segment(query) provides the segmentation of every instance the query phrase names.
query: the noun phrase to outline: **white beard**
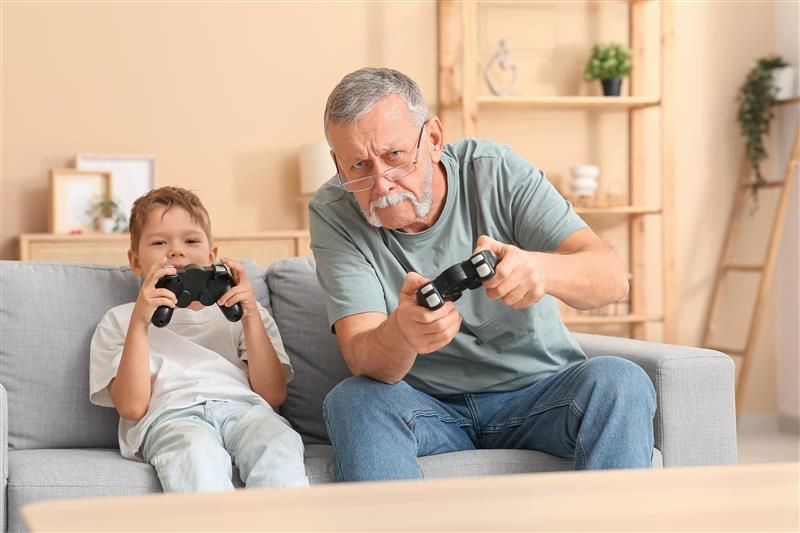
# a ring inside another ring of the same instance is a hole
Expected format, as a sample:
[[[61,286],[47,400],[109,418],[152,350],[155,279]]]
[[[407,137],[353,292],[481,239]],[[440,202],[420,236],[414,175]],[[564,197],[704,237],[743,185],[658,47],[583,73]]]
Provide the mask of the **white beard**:
[[[420,200],[418,199],[410,192],[395,193],[382,196],[370,202],[368,212],[361,208],[362,213],[370,225],[377,227],[384,227],[376,213],[375,209],[382,209],[397,205],[406,200],[412,202],[417,218],[424,218],[430,211],[432,203],[432,190],[433,162],[430,161],[423,183]]]

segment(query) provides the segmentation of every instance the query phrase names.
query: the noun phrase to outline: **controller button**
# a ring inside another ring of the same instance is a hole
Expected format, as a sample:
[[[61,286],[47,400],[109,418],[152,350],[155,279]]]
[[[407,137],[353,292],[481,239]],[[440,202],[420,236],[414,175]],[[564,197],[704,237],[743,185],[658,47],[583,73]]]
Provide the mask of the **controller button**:
[[[202,290],[199,296],[199,301],[205,306],[209,306],[215,303],[215,300],[214,296],[208,288]]]
[[[190,291],[182,290],[177,296],[177,307],[183,308],[188,307],[192,301],[192,297]]]
[[[420,290],[424,297],[433,291],[433,287],[431,283],[424,285]]]
[[[478,253],[471,257],[470,260],[474,265],[476,265],[481,262],[484,261],[484,256],[480,253]]]
[[[441,298],[436,294],[435,293],[428,295],[425,299],[425,300],[427,304],[430,308],[434,308],[438,306],[442,303],[442,302]]]
[[[491,275],[491,269],[487,264],[483,263],[476,268],[476,270],[478,274],[481,278],[485,278]]]

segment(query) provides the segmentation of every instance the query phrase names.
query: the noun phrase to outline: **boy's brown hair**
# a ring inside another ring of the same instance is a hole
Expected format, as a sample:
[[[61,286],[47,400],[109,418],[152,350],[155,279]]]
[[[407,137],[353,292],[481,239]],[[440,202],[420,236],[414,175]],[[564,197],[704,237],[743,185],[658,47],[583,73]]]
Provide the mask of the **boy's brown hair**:
[[[165,186],[150,191],[136,200],[133,205],[130,218],[129,227],[131,242],[131,251],[137,252],[143,229],[149,215],[155,208],[164,208],[164,212],[174,207],[179,207],[188,212],[193,222],[202,227],[210,243],[212,243],[210,221],[208,213],[197,195],[190,191],[179,187],[171,186]]]

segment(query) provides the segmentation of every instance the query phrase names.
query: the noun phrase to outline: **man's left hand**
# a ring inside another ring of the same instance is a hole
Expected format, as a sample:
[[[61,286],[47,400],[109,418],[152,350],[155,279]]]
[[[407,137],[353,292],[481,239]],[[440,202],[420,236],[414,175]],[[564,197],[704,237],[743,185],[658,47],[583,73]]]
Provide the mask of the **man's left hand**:
[[[483,283],[487,296],[492,299],[500,299],[504,304],[516,309],[522,309],[530,306],[542,299],[547,292],[547,277],[545,272],[546,254],[526,251],[512,245],[502,243],[483,234],[478,240],[473,253],[483,250],[491,250],[497,256],[498,260],[494,276]]]

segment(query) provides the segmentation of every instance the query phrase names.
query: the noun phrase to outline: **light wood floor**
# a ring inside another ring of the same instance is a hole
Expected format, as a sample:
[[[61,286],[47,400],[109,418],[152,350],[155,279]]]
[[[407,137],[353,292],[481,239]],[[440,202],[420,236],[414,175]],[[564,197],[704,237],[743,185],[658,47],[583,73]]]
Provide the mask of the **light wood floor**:
[[[744,415],[740,421],[737,436],[739,464],[800,461],[800,435],[778,431],[777,422],[774,418],[756,415],[750,416]]]

